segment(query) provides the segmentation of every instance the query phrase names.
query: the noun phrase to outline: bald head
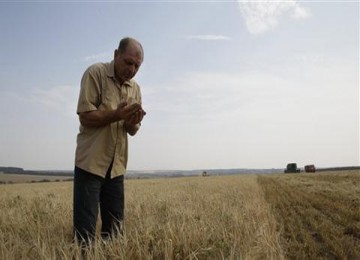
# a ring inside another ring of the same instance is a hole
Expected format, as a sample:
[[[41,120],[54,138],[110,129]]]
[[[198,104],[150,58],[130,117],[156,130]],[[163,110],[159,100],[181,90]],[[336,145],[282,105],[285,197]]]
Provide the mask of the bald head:
[[[118,50],[121,54],[125,53],[130,46],[135,48],[138,49],[139,52],[142,58],[143,61],[144,57],[144,53],[142,45],[135,39],[130,37],[126,37],[122,39],[121,40],[119,44],[118,49]]]

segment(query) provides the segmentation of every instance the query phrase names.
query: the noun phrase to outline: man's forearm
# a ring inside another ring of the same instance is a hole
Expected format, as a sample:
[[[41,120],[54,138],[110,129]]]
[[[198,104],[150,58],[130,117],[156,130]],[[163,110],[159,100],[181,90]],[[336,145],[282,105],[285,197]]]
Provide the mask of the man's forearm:
[[[85,112],[79,114],[79,118],[82,125],[88,127],[101,127],[117,121],[124,120],[129,120],[129,118],[138,113],[138,110],[142,107],[138,104],[133,104],[126,107],[126,103],[122,103],[114,110],[97,110]]]
[[[116,115],[116,110],[107,110],[105,111],[95,110],[93,111],[81,113],[79,114],[79,118],[82,125],[88,127],[101,127],[109,124],[119,120]]]

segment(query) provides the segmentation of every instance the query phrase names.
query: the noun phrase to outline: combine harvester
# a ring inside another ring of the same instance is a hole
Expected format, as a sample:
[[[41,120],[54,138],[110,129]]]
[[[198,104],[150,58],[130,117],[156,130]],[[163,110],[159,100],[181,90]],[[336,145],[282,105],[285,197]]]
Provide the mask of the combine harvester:
[[[284,173],[300,173],[300,169],[298,167],[297,169],[297,164],[295,163],[288,163],[286,169],[285,168]]]

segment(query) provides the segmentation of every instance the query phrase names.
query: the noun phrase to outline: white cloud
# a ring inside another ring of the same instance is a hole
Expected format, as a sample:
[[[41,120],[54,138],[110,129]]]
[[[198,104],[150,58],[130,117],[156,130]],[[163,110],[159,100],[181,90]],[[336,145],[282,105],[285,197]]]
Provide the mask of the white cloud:
[[[0,129],[0,141],[2,149],[0,149],[0,164],[14,165],[28,169],[71,169],[73,166],[73,155],[75,148],[75,140],[79,123],[76,114],[76,107],[78,87],[66,86],[58,86],[48,89],[28,89],[19,91],[16,87],[11,91],[0,91],[0,110],[7,114],[2,120],[3,125]]]
[[[227,36],[221,35],[214,35],[209,34],[205,35],[189,35],[184,37],[184,38],[189,39],[198,40],[215,41],[231,40],[231,38]]]
[[[159,96],[157,91],[148,94],[144,93],[144,103],[149,110],[167,116],[171,106],[171,113],[170,117],[186,119],[187,121],[192,123],[199,122],[199,118],[204,125],[206,121],[211,124],[214,122],[222,122],[230,117],[235,118],[243,117],[248,118],[250,114],[262,117],[263,107],[270,107],[275,110],[284,105],[283,95],[288,95],[288,101],[299,92],[299,89],[294,89],[292,83],[285,79],[276,75],[264,73],[243,73],[239,74],[219,73],[193,73],[173,80],[173,83],[155,87],[162,90],[164,96]]]
[[[73,117],[76,112],[78,97],[80,89],[78,86],[70,85],[60,85],[45,89],[30,89],[29,92],[23,92],[21,93],[13,91],[0,91],[0,102],[5,110],[8,104],[14,103],[17,107],[26,108],[30,111],[37,107],[42,107],[43,110],[45,106],[46,111],[52,111],[57,113],[61,115],[69,116]]]
[[[111,58],[111,53],[109,52],[101,52],[103,53],[92,54],[82,58],[81,60],[87,62],[103,60],[108,60],[110,56]]]
[[[303,62],[307,65],[314,65],[318,66],[320,65],[324,66],[325,64],[325,58],[323,55],[317,54],[307,53],[303,53],[301,54],[295,54],[294,56],[296,60]]]
[[[272,30],[277,27],[282,17],[287,15],[294,19],[305,19],[310,16],[310,12],[306,9],[298,4],[296,0],[282,1],[251,1],[253,0],[245,1],[239,0],[239,5],[242,16],[250,33],[255,34],[260,34]]]
[[[293,12],[292,17],[296,19],[304,19],[309,18],[311,14],[310,15],[310,11],[302,7],[297,4],[293,10]]]
[[[79,91],[79,87],[70,85],[60,85],[62,86],[57,86],[47,89],[34,89],[28,96],[24,97],[25,100],[36,103],[41,104],[45,106],[49,109],[57,112],[64,115],[71,116],[75,115],[76,107]]]
[[[256,71],[246,71],[235,73],[194,72],[174,78],[170,81],[146,87],[151,90],[143,92],[143,101],[145,108],[149,113],[149,117],[155,116],[170,121],[185,121],[191,124],[213,124],[224,123],[230,118],[245,120],[258,120],[264,123],[276,122],[280,123],[288,121],[292,122],[292,118],[297,121],[312,122],[313,117],[324,118],[323,122],[317,120],[315,124],[328,123],[325,119],[332,115],[344,113],[349,110],[354,103],[354,89],[357,85],[346,77],[347,73],[353,73],[347,65],[340,71],[338,67],[324,66],[313,66],[309,69],[301,70],[297,69],[295,73],[286,74],[281,71],[274,72]],[[323,63],[323,56],[306,54],[300,55],[295,57],[308,67],[312,63],[316,64]],[[343,103],[340,107],[334,107],[333,104]],[[302,64],[299,68],[304,68]]]

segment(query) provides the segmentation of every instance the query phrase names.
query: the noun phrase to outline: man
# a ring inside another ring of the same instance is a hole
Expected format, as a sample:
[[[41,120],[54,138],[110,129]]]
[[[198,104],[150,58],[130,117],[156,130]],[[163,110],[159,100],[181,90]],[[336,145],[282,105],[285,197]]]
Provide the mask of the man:
[[[96,224],[99,205],[102,220],[101,235],[105,239],[121,231],[121,223],[124,217],[124,177],[128,156],[128,145],[127,134],[132,136],[136,134],[145,113],[141,105],[141,95],[139,85],[132,79],[136,74],[142,64],[144,55],[142,46],[137,40],[130,38],[125,38],[120,41],[119,47],[114,52],[114,60],[109,63],[100,63],[90,66],[85,72],[82,78],[77,110],[80,122],[80,129],[77,139],[77,145],[75,159],[74,192],[74,232],[76,240],[87,243],[94,239],[96,231]]]

